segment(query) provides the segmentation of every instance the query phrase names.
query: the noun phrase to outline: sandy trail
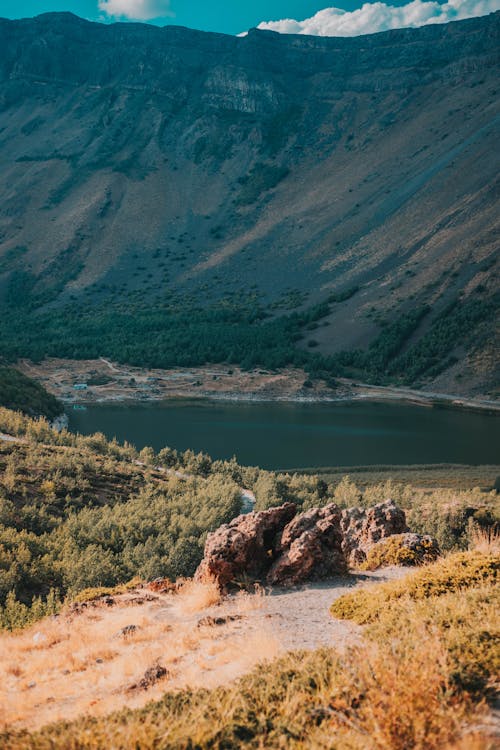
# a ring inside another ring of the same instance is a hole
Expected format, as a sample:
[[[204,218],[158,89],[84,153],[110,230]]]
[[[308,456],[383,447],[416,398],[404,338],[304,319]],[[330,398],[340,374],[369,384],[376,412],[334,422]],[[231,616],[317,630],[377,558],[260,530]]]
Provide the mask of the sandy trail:
[[[14,443],[24,443],[28,442],[26,440],[2,433],[0,433],[0,441]]]
[[[359,642],[363,628],[352,622],[339,620],[330,617],[329,610],[332,602],[355,587],[367,586],[401,577],[408,572],[407,568],[392,567],[381,570],[348,576],[329,581],[308,584],[294,590],[276,589],[264,598],[263,606],[251,626],[258,626],[259,619],[268,621],[283,650],[310,649],[326,646],[342,650],[347,646]]]
[[[361,640],[362,627],[331,618],[328,609],[334,600],[354,587],[367,586],[404,575],[407,569],[389,568],[379,571],[311,584],[290,590],[278,589],[231,595],[218,602],[216,589],[190,583],[178,594],[156,592],[144,586],[106,600],[73,609],[53,618],[49,618],[18,634],[3,633],[0,637],[0,725],[35,728],[60,719],[68,720],[82,714],[103,714],[126,706],[139,707],[167,691],[190,687],[217,687],[244,674],[261,661],[272,659],[289,650],[327,646],[340,650]],[[145,688],[135,688],[148,671],[160,666],[165,672]]]

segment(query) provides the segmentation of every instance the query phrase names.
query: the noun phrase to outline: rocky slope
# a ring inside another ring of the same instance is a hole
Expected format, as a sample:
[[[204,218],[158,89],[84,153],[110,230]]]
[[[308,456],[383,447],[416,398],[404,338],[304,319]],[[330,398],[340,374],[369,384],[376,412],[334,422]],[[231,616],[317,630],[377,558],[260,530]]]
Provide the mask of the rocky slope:
[[[384,323],[427,304],[431,307],[408,339],[414,344],[432,327],[433,319],[455,300],[482,304],[495,290],[495,238],[498,227],[498,14],[462,22],[346,39],[285,36],[253,30],[244,39],[178,28],[128,24],[100,25],[63,13],[19,21],[0,20],[0,301],[31,297],[34,306],[123,304],[138,298],[150,303],[180,294],[208,303],[256,290],[264,304],[284,308],[323,301],[328,295],[359,288],[349,299],[338,302],[313,339],[325,354],[369,345]],[[464,391],[491,385],[494,341],[481,315],[474,354],[470,343],[457,340],[452,352],[460,364],[449,372],[465,379]]]

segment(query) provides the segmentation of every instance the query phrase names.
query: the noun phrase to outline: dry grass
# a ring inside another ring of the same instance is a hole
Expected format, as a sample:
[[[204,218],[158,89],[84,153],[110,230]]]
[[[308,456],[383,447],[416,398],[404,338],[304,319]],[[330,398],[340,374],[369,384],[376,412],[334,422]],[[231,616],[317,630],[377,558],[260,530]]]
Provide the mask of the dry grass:
[[[332,729],[338,742],[335,747],[362,750],[440,750],[457,736],[471,709],[468,701],[452,697],[449,690],[449,674],[446,651],[438,637],[423,631],[419,640],[410,642],[406,639],[390,647],[373,644],[351,653],[351,663],[346,671],[346,679],[340,692],[338,684],[329,704],[331,717],[325,728],[309,738],[307,747],[332,747]],[[318,741],[322,735],[324,739],[323,744]]]
[[[176,600],[179,610],[184,614],[192,614],[203,610],[211,606],[219,604],[222,600],[220,589],[215,582],[201,583],[190,579],[185,581],[180,589],[179,594]]]
[[[473,528],[470,535],[471,540],[470,545],[471,549],[486,555],[500,555],[500,531],[493,528],[487,529]]]
[[[137,707],[154,698],[159,698],[167,688],[195,687],[200,686],[213,687],[239,676],[253,667],[259,660],[276,657],[281,651],[280,643],[263,627],[247,637],[238,627],[239,621],[229,621],[226,627],[198,628],[199,612],[213,608],[218,615],[222,598],[216,586],[187,582],[178,594],[148,595],[152,600],[135,603],[142,592],[125,592],[115,597],[115,606],[109,607],[95,600],[93,605],[76,611],[68,609],[58,617],[48,618],[27,629],[13,633],[3,633],[0,637],[0,726],[24,726],[35,728],[53,721],[74,718],[82,714],[102,715],[126,706]],[[138,683],[148,669],[158,664],[168,669],[168,675],[147,690],[129,690],[130,686]],[[236,597],[226,608],[231,614],[251,611],[250,595]],[[137,629],[120,634],[120,630],[133,624]]]
[[[377,620],[390,603],[405,598],[416,600],[462,591],[472,587],[487,584],[495,585],[500,568],[500,558],[494,554],[471,551],[462,553],[456,553],[427,565],[402,579],[381,585],[374,590],[362,589],[342,596],[333,603],[330,611],[333,616],[342,619],[349,619],[359,624],[365,624]]]
[[[446,746],[445,750],[498,750],[498,736],[488,735],[477,733],[472,730],[456,741]]]
[[[365,631],[368,638],[380,644],[387,644],[401,639],[400,630],[408,641],[421,639],[422,631],[437,634],[448,655],[449,681],[454,691],[465,691],[476,698],[493,695],[500,672],[500,622],[498,616],[500,609],[500,591],[493,585],[487,585],[424,600],[401,599],[388,605],[376,621]]]
[[[59,748],[66,750],[96,750],[103,747],[124,750],[132,745],[138,750],[199,748],[262,748],[278,750],[440,750],[459,746],[467,724],[477,727],[482,718],[482,709],[473,707],[466,696],[456,696],[449,690],[449,674],[446,651],[437,636],[423,631],[420,641],[409,643],[405,640],[391,648],[371,644],[354,650],[341,659],[329,650],[289,654],[270,664],[264,664],[236,682],[210,691],[188,691],[166,694],[160,702],[136,711],[125,711],[100,719],[82,719],[75,723],[48,728],[36,735],[11,734],[4,737],[5,750],[44,750]],[[476,749],[486,750],[487,744],[478,744]],[[485,737],[476,731],[478,743]]]
[[[266,596],[267,596],[266,590],[259,584],[255,584],[253,595],[245,591],[241,591],[236,594],[234,598],[237,608],[240,613],[249,613],[254,612],[263,608]]]
[[[479,585],[468,567],[469,588],[460,577],[461,586],[444,594],[417,598],[399,597],[388,602],[367,631],[368,640],[340,655],[329,649],[290,653],[278,658],[282,647],[268,631],[252,628],[252,615],[259,617],[265,594],[242,594],[217,604],[212,588],[202,591],[198,585],[186,585],[178,595],[166,595],[141,606],[125,605],[130,594],[122,595],[122,606],[110,608],[92,607],[64,625],[63,617],[2,641],[5,650],[0,654],[11,674],[1,681],[19,680],[23,700],[28,698],[17,726],[40,727],[52,719],[84,717],[42,729],[39,733],[9,732],[0,737],[0,745],[7,750],[97,750],[105,746],[118,750],[174,750],[226,748],[289,750],[492,750],[482,698],[499,666],[497,611],[494,579]],[[147,691],[124,690],[153,664],[161,664],[169,670],[169,676]],[[46,692],[30,703],[37,688],[27,688],[28,675],[12,676],[15,666],[33,664]],[[221,627],[206,623],[200,628],[199,608],[208,603],[203,615],[228,616],[238,613],[243,619],[230,620]],[[72,663],[65,696],[60,682],[50,683],[51,669]],[[126,638],[115,638],[117,629],[133,622],[141,627]],[[463,557],[453,556],[445,569],[441,560],[437,571],[448,576]],[[378,584],[371,592],[375,599],[386,584]],[[479,553],[468,553],[477,569]],[[38,631],[43,635],[34,645],[32,636]],[[160,702],[144,704],[162,695]],[[99,653],[104,663],[94,664]]]
[[[269,667],[217,696],[221,706],[216,713],[207,712],[204,705],[166,725],[167,746],[185,746],[178,739],[188,736],[195,747],[209,748],[217,738],[224,738],[228,746],[238,746],[237,738],[245,736],[241,726],[246,727],[248,738],[260,731],[261,743],[248,743],[253,747],[349,748],[390,750],[426,749],[439,750],[457,735],[467,707],[463,702],[447,700],[447,680],[446,657],[438,641],[427,638],[406,653],[399,651],[391,652],[372,646],[351,652],[348,663],[341,663],[329,654],[291,656],[274,666],[275,677]],[[424,668],[415,673],[415,664],[423,664]],[[320,728],[314,725],[323,717]],[[324,665],[316,662],[323,657]]]
[[[170,628],[166,623],[158,622],[142,607],[131,612],[128,608],[110,609],[91,610],[75,617],[64,616],[43,621],[19,634],[3,635],[0,639],[0,721],[4,723],[24,723],[37,726],[40,722],[75,716],[93,706],[98,707],[105,698],[105,711],[123,704],[123,699],[109,700],[110,695],[115,691],[124,689],[129,681],[139,679],[147,668],[157,659],[177,655],[179,647],[170,637]],[[134,636],[122,638],[116,634],[132,622],[140,628]]]

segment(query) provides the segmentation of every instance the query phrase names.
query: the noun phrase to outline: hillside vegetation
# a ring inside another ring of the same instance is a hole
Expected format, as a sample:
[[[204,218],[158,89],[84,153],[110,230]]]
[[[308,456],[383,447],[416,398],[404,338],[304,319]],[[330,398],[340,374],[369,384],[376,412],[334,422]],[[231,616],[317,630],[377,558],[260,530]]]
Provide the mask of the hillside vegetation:
[[[122,584],[137,576],[147,581],[163,575],[173,579],[192,575],[200,561],[207,532],[232,519],[241,511],[241,487],[254,491],[257,510],[290,501],[305,509],[335,502],[343,507],[358,505],[369,506],[391,497],[406,510],[408,522],[413,531],[435,535],[442,549],[466,549],[475,528],[494,529],[499,517],[498,494],[494,491],[419,490],[401,483],[385,482],[360,489],[347,477],[330,484],[314,475],[280,474],[242,466],[233,461],[212,461],[209,456],[165,448],[156,455],[150,447],[138,452],[131,446],[108,441],[100,434],[86,437],[51,430],[45,420],[32,420],[9,410],[0,410],[0,431],[16,438],[17,442],[0,441],[0,601],[0,621],[4,627],[17,627],[42,615],[47,598],[49,611],[53,611],[59,601],[86,588]]]
[[[20,411],[32,416],[43,416],[50,420],[62,414],[63,406],[54,396],[46,391],[42,386],[14,368],[0,365],[0,407]]]
[[[273,473],[166,448],[158,453],[107,440],[100,434],[86,437],[51,430],[45,420],[37,420],[0,408],[0,431],[11,438],[0,443],[0,620],[6,688],[15,684],[16,696],[28,691],[23,709],[9,698],[3,713],[10,726],[0,727],[0,745],[7,750],[96,750],[107,745],[118,750],[183,750],[236,747],[353,750],[492,750],[487,703],[492,697],[499,668],[498,593],[498,494],[494,491],[418,488],[389,481],[359,488],[348,476],[331,483],[312,475]],[[404,578],[343,594],[331,607],[332,616],[366,624],[363,638],[343,652],[329,649],[295,652],[261,664],[245,676],[231,682],[231,672],[212,689],[180,688],[164,693],[170,666],[180,665],[181,678],[193,659],[199,660],[201,673],[215,679],[229,645],[244,659],[244,644],[265,659],[281,652],[271,640],[246,633],[261,604],[262,591],[234,599],[236,627],[230,640],[213,632],[218,616],[185,620],[164,620],[165,612],[196,612],[220,601],[220,591],[187,581],[177,594],[153,594],[169,582],[142,586],[140,581],[166,576],[173,579],[191,575],[200,560],[206,533],[240,513],[242,486],[255,492],[259,509],[292,500],[304,509],[336,501],[340,506],[369,505],[392,496],[405,509],[411,529],[436,535],[446,556]],[[72,682],[71,720],[43,726],[43,717],[60,716],[68,686]],[[146,664],[145,687],[130,682]],[[86,697],[86,684],[98,675],[99,687]],[[61,616],[33,625],[37,620],[59,612]],[[154,596],[168,597],[155,605],[148,604]],[[118,713],[109,711],[126,704]]]

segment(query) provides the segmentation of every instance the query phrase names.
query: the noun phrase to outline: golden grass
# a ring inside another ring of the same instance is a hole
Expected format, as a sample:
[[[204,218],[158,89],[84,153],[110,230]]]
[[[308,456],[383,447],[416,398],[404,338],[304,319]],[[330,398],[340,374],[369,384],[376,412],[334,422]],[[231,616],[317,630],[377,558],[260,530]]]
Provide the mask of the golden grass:
[[[450,744],[448,744],[444,750],[498,750],[498,737],[493,736],[493,732],[491,735],[480,734],[473,731],[468,731],[464,736]]]
[[[494,528],[484,529],[476,527],[472,529],[470,536],[470,548],[483,554],[492,555],[500,555],[500,531]]]
[[[454,691],[463,690],[477,697],[490,695],[500,674],[500,590],[497,584],[497,575],[500,562],[498,556],[474,551],[452,555],[398,581],[347,594],[334,602],[330,611],[335,616],[352,619],[358,623],[370,623],[366,635],[377,643],[390,645],[405,640],[409,645],[422,639],[422,632],[438,634],[443,647],[447,652],[449,683]]]
[[[212,591],[189,585],[177,595],[164,595],[158,602],[136,607],[92,608],[65,625],[63,619],[42,622],[44,639],[33,645],[34,630],[9,637],[2,659],[10,653],[11,668],[27,656],[41,667],[40,678],[62,665],[53,656],[66,647],[64,664],[75,660],[69,686],[80,694],[76,700],[61,692],[54,694],[57,711],[47,684],[45,698],[50,708],[38,700],[17,724],[33,729],[63,716],[66,721],[34,732],[7,731],[0,739],[0,745],[7,750],[92,750],[103,747],[143,750],[207,748],[255,748],[315,750],[494,750],[486,726],[486,696],[500,668],[498,610],[500,595],[496,588],[488,557],[472,551],[428,566],[440,593],[415,597],[400,595],[388,601],[366,631],[367,641],[340,655],[329,649],[297,652],[278,657],[282,649],[270,630],[252,628],[252,621],[236,620],[223,627],[197,626],[200,617],[192,607],[209,603],[211,614],[258,616],[263,597],[241,594],[218,604]],[[124,691],[149,665],[166,665],[170,675],[148,691]],[[131,614],[139,628],[125,639],[114,637],[118,628],[130,623]],[[443,594],[440,588],[446,576],[461,583]],[[386,584],[377,584],[369,593],[376,599]],[[410,590],[416,587],[414,575],[402,580]],[[25,687],[21,694],[24,702],[36,688]],[[490,572],[478,585],[478,571],[486,569]],[[104,661],[97,667],[91,661],[99,652]],[[158,616],[168,610],[169,622]],[[158,702],[145,704],[151,698],[161,698]],[[17,677],[25,685],[26,676]]]
[[[405,639],[389,647],[376,644],[361,651],[356,655],[353,681],[359,692],[360,707],[353,714],[352,724],[347,721],[352,714],[348,711],[341,712],[339,718],[344,727],[339,726],[356,747],[398,750],[419,749],[438,750],[457,735],[470,707],[467,701],[452,698],[449,693],[447,654],[439,638],[423,631],[419,640],[409,642]]]
[[[240,594],[222,602],[212,589],[186,583],[179,594],[158,595],[156,601],[130,606],[131,594],[123,594],[114,607],[89,607],[81,614],[46,620],[27,631],[0,638],[0,662],[6,673],[0,673],[0,691],[16,685],[19,702],[3,719],[10,729],[0,736],[1,750],[97,750],[106,746],[115,750],[214,750],[218,748],[298,750],[494,750],[487,728],[485,701],[500,670],[499,592],[495,585],[498,559],[475,551],[451,556],[394,583],[407,591],[387,598],[387,583],[357,593],[372,597],[378,608],[362,644],[339,654],[330,649],[282,654],[281,644],[264,628],[255,626],[265,594]],[[170,674],[147,691],[127,690],[155,663],[165,666]],[[198,625],[202,609],[212,616],[239,614],[243,619],[230,620],[222,626]],[[117,636],[119,629],[133,622],[139,628],[125,637]],[[52,673],[64,665],[70,670],[65,681]]]
[[[127,710],[101,718],[86,718],[45,728],[38,734],[8,733],[3,738],[5,750],[55,750],[94,750],[105,747],[121,750],[132,746],[137,750],[196,748],[265,748],[271,750],[414,750],[439,750],[456,747],[468,724],[477,727],[482,719],[482,707],[474,708],[466,696],[455,695],[450,691],[447,654],[438,637],[425,631],[421,639],[410,644],[405,641],[390,648],[372,644],[355,649],[341,659],[331,651],[296,652],[260,666],[240,680],[214,690],[189,690],[165,694],[161,701],[135,711]],[[478,742],[485,737],[476,732]],[[488,745],[477,745],[482,750]]]
[[[254,591],[251,595],[248,591],[239,591],[234,598],[238,612],[243,613],[251,613],[262,609],[267,595],[266,591],[260,584],[254,584]]]
[[[145,611],[116,608],[111,610],[89,611],[74,617],[62,616],[54,620],[45,620],[19,634],[1,635],[0,644],[0,722],[36,725],[40,722],[79,715],[90,704],[97,705],[114,691],[124,689],[128,680],[139,679],[155,659],[178,654],[178,645],[169,639],[169,628],[165,623],[157,622]],[[131,623],[131,619],[141,628],[137,635],[124,639],[116,636],[120,629]],[[115,699],[113,709],[124,702]]]
[[[189,579],[184,582],[179,591],[179,595],[176,600],[179,610],[185,614],[193,614],[209,607],[220,603],[222,599],[222,595],[218,586],[215,582],[202,583]]]
[[[500,674],[500,621],[498,615],[500,608],[500,589],[490,584],[423,600],[415,601],[407,597],[390,603],[366,632],[368,638],[382,644],[389,644],[401,639],[400,631],[404,631],[407,641],[420,639],[422,631],[438,634],[442,644],[448,655],[449,681],[454,690],[464,690],[475,696],[486,696],[493,693]]]
[[[79,610],[68,608],[59,617],[48,618],[25,630],[0,634],[0,726],[23,726],[34,728],[50,722],[74,718],[82,714],[101,715],[125,706],[136,707],[162,695],[166,688],[197,686],[217,687],[220,683],[235,679],[263,659],[276,657],[282,650],[281,645],[263,625],[249,634],[240,630],[238,621],[229,620],[223,627],[198,627],[201,611],[215,606],[214,614],[219,614],[220,593],[216,586],[186,582],[177,594],[156,594],[153,601],[134,603],[141,591],[115,594],[115,606],[101,606],[96,598],[94,604]],[[147,690],[128,690],[131,686],[138,683],[148,668],[157,664],[167,668],[168,676]],[[238,614],[252,611],[251,596],[243,594],[226,603],[227,614]],[[136,630],[119,631],[133,624]]]
[[[364,624],[375,621],[387,607],[389,603],[405,597],[416,600],[450,593],[487,583],[495,584],[500,568],[500,559],[498,555],[476,551],[453,554],[421,568],[402,579],[380,585],[374,590],[361,589],[344,595],[334,602],[330,609],[332,616],[352,620],[359,624]]]

